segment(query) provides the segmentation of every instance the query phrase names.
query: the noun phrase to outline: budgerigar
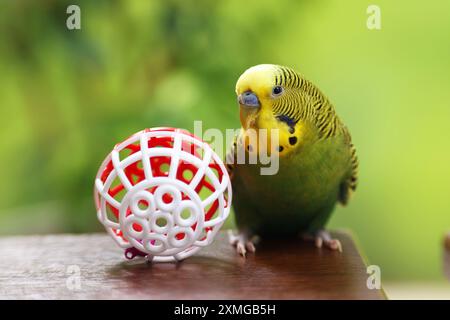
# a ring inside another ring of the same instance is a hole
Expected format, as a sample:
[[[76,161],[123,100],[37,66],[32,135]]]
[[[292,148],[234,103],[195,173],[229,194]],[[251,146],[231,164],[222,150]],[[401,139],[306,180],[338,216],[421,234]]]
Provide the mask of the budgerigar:
[[[315,85],[290,68],[277,65],[265,64],[249,68],[239,78],[236,85],[242,127],[227,156],[227,166],[232,180],[235,216],[239,234],[231,236],[231,241],[243,257],[247,251],[255,252],[254,237],[284,237],[298,235],[314,239],[318,247],[325,246],[334,250],[342,250],[339,240],[333,239],[324,228],[337,202],[345,205],[356,188],[358,163],[354,146],[347,128],[338,117],[332,104]],[[246,153],[257,152],[263,148],[273,150],[268,147],[276,144],[270,140],[270,133],[267,139],[252,145],[248,132],[261,129],[266,129],[269,133],[278,128],[278,140],[279,169],[277,173],[272,175],[261,175],[261,164],[237,163],[236,158],[240,148]]]

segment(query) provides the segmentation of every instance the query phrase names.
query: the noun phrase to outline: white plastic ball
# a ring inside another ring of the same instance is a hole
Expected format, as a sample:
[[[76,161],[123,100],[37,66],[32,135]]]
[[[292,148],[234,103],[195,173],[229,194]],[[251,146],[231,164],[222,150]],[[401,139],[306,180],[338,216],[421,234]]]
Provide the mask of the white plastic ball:
[[[121,143],[117,144],[101,165],[95,180],[95,200],[98,218],[119,246],[125,249],[125,256],[130,259],[136,256],[146,256],[149,260],[162,261],[182,260],[194,254],[201,248],[210,244],[228,216],[231,207],[232,193],[230,179],[222,161],[209,145],[185,130],[169,128],[156,128],[144,130],[135,134]]]

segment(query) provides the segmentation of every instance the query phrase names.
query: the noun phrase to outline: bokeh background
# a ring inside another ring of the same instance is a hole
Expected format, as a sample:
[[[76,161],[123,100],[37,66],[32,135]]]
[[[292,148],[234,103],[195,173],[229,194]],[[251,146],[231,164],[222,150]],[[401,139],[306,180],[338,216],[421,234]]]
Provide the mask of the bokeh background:
[[[360,181],[359,188],[349,206],[337,210],[330,224],[334,228],[346,228],[353,231],[371,263],[380,265],[384,279],[403,281],[443,281],[441,261],[442,235],[450,226],[450,1],[342,1],[334,0],[300,1],[235,0],[219,1],[125,1],[1,0],[0,5],[0,167],[2,180],[0,196],[0,235],[102,231],[101,225],[97,222],[92,197],[94,176],[102,160],[115,143],[146,127],[171,126],[192,130],[194,120],[203,120],[203,128],[238,128],[239,124],[234,88],[238,76],[248,67],[260,63],[275,63],[291,66],[317,84],[333,102],[341,117],[350,128],[360,159]],[[366,8],[371,4],[380,5],[382,15],[382,30],[368,30]],[[69,31],[66,26],[68,4],[78,4],[81,8],[81,30]],[[227,226],[234,226],[231,218]]]

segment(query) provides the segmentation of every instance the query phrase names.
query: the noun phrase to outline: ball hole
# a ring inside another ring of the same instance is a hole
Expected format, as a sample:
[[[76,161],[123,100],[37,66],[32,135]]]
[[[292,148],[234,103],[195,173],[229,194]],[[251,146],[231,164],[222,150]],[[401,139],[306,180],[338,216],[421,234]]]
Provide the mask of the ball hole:
[[[177,240],[183,240],[185,237],[185,233],[177,233],[179,234],[175,234],[177,235],[175,236]]]
[[[203,159],[204,155],[205,152],[203,148],[199,147],[196,149],[196,153],[197,157],[200,157],[198,158]]]
[[[156,220],[156,225],[160,227],[165,227],[167,224],[168,223],[166,219],[161,217]]]
[[[213,191],[207,187],[205,181],[210,184],[210,182],[205,179],[205,180],[200,182],[201,189],[200,190],[198,193],[201,199],[204,200],[208,198],[209,196],[213,194]]]
[[[109,190],[109,194],[116,200],[120,202],[121,202],[124,196],[126,195],[127,191],[122,184],[119,178],[117,176],[113,181]]]
[[[118,209],[117,209],[108,203],[107,203],[106,207],[106,211],[107,219],[113,222],[119,222],[118,215],[119,217],[119,214]]]
[[[218,179],[220,177],[219,172],[216,168],[212,167],[211,166],[211,170]]]
[[[142,210],[144,210],[148,209],[149,204],[148,203],[146,200],[139,200],[138,204],[138,208]]]
[[[162,198],[163,202],[167,204],[170,204],[173,200],[173,196],[169,193],[165,193]]]
[[[186,209],[182,210],[180,214],[181,218],[185,220],[189,219],[190,218],[192,213],[191,212],[187,207]]]
[[[207,206],[205,208],[206,216],[205,218],[207,221],[212,220],[218,217],[220,212],[220,210],[218,210],[218,199]]]
[[[131,155],[133,153],[132,149],[132,145],[130,145],[126,147],[119,151],[119,159],[123,160],[124,159]]]
[[[137,232],[141,232],[143,229],[141,225],[137,223],[133,223],[133,230]]]
[[[153,239],[155,240],[150,240],[150,242],[151,246],[158,247],[162,245],[163,245],[162,241],[157,239]]]

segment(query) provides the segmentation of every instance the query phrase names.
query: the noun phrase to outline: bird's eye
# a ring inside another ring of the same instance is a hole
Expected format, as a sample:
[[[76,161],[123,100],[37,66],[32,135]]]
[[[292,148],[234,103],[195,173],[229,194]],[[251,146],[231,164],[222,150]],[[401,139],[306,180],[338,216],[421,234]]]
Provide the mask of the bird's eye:
[[[272,93],[274,96],[278,96],[283,92],[283,88],[280,86],[275,86],[272,91]]]

